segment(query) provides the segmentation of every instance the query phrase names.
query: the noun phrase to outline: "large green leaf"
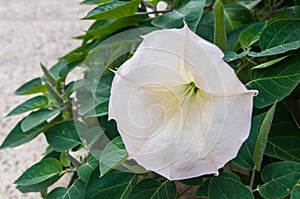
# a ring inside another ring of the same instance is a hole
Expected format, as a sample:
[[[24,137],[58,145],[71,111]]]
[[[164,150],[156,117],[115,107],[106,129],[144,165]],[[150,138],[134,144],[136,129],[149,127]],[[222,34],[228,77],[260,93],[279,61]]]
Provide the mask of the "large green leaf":
[[[62,199],[86,199],[84,198],[85,192],[86,184],[81,180],[80,179],[76,179],[73,183],[67,190],[64,194]]]
[[[272,104],[277,100],[279,101],[283,99],[289,95],[300,82],[300,72],[299,68],[300,60],[298,56],[293,56],[285,59],[275,64],[271,67],[264,68],[260,69],[256,69],[252,70],[252,81],[248,82],[248,87],[259,91],[259,95],[254,98],[254,105],[258,108],[262,108],[268,106]]]
[[[43,108],[41,109],[40,109],[31,113],[22,121],[21,126],[22,130],[25,132],[29,130],[46,121],[50,118],[60,113],[63,108],[54,109],[52,110],[44,108]]]
[[[49,193],[47,195],[46,199],[63,199],[63,195],[66,193],[67,189],[63,187],[57,187],[54,189]]]
[[[296,6],[292,7],[287,7],[284,9],[285,15],[289,17],[290,18],[298,18],[299,20],[300,16],[300,6]]]
[[[14,127],[5,139],[1,145],[0,148],[1,149],[5,148],[14,147],[24,144],[32,140],[38,135],[39,135],[44,128],[47,124],[48,123],[44,122],[41,124],[33,128],[28,131],[24,132],[21,127],[21,125],[24,120],[23,118],[15,127]]]
[[[195,32],[197,28],[197,26],[202,16],[205,3],[205,0],[180,0],[177,2],[177,6],[173,11],[165,13],[158,17],[153,20],[152,23],[153,25],[164,28],[179,28],[183,27],[184,23],[184,22],[188,25],[191,30]]]
[[[300,198],[300,180],[298,180],[298,181],[293,188],[291,194],[291,198],[289,199],[296,199]]]
[[[82,180],[87,183],[91,175],[91,174],[99,164],[99,160],[94,157],[94,156],[90,154],[87,158],[86,163],[82,164],[78,169],[77,174],[81,180]]]
[[[262,170],[261,177],[263,181],[265,184],[261,185],[258,189],[261,196],[265,198],[282,198],[286,197],[290,195],[293,188],[297,183],[297,182],[300,178],[300,163],[293,162],[289,161],[284,161],[282,162],[278,162],[268,165]]]
[[[129,173],[123,173],[119,171],[114,170],[110,172],[102,177],[99,178],[100,173],[98,168],[96,168],[92,174],[87,185],[86,191],[85,194],[85,199],[95,199],[104,198],[119,199],[123,199],[127,198],[127,196],[132,189],[134,184],[135,184],[136,178],[135,174]]]
[[[283,160],[288,160],[300,162],[300,129],[294,120],[292,115],[287,108],[283,104],[279,104],[276,111],[273,122],[271,130],[269,134],[268,142],[267,147],[265,153],[270,156]]]
[[[274,55],[297,49],[300,47],[300,20],[294,19],[284,19],[280,20],[277,20],[271,23],[265,28],[264,29],[260,36],[259,42],[262,51],[257,53],[258,52],[249,52],[249,56],[257,57]]]
[[[240,35],[239,39],[242,47],[244,48],[248,48],[253,44],[259,40],[261,32],[262,32],[266,24],[266,22],[262,22],[258,23],[251,25],[245,29],[243,31]]]
[[[62,166],[60,162],[56,159],[52,158],[46,158],[32,166],[27,170],[14,182],[16,185],[25,186],[33,185],[39,183],[40,183],[53,177],[60,174],[62,171]]]
[[[270,131],[274,115],[277,103],[275,103],[266,113],[261,125],[260,126],[259,132],[257,138],[256,144],[253,155],[255,168],[256,169],[259,171],[260,171],[261,165],[263,158],[264,153],[267,145],[268,136]]]
[[[60,179],[61,176],[57,175],[54,176],[42,182],[36,184],[25,186],[19,185],[15,187],[21,192],[24,193],[35,192],[39,192],[43,191]]]
[[[78,129],[80,130],[83,128],[84,124],[78,121],[64,121],[53,126],[45,132],[45,134],[47,141],[53,149],[59,152],[62,152],[67,151],[73,148],[81,143],[80,137],[79,137],[78,133]]]
[[[108,143],[102,152],[99,160],[100,162],[100,171],[102,177],[104,175],[112,169],[116,168],[119,165],[126,160],[128,155],[124,145],[121,137],[120,136],[115,138],[112,141]]]
[[[246,199],[254,199],[254,198],[253,194],[250,189],[240,182],[238,178],[232,176],[225,173],[224,174],[217,177],[213,177],[210,181],[210,183],[208,189],[208,198],[217,199],[222,199],[226,198],[231,199],[235,198],[237,199],[241,198]]]
[[[47,91],[47,88],[42,83],[42,82],[41,78],[37,78],[33,79],[28,82],[27,82],[17,89],[15,92],[16,95],[22,95],[33,94],[42,92],[43,93]]]
[[[102,4],[98,6],[88,13],[84,18],[85,19],[91,19],[104,20],[114,18],[120,18],[129,16],[134,15],[134,14],[137,10],[139,4],[141,0],[122,1],[114,0],[110,2],[105,4]]]
[[[37,96],[35,97],[30,99],[21,104],[12,110],[7,116],[11,116],[21,114],[31,110],[39,108],[43,108],[47,106],[49,101],[47,97],[43,96]]]

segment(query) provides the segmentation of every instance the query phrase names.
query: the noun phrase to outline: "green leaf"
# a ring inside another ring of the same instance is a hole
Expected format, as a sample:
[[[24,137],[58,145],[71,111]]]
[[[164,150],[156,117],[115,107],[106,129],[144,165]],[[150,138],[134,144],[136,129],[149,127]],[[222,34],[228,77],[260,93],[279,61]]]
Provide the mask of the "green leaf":
[[[46,199],[63,199],[63,195],[66,193],[67,189],[63,187],[57,187],[51,191],[47,196]]]
[[[121,1],[114,0],[110,2],[105,4],[102,4],[98,6],[88,13],[84,18],[85,19],[89,19],[104,20],[114,18],[120,18],[129,16],[134,15],[134,14],[137,10],[139,4],[141,0]]]
[[[288,160],[300,162],[300,145],[299,147],[300,139],[300,129],[296,123],[291,113],[284,104],[279,104],[276,111],[273,122],[271,130],[269,134],[268,142],[267,147],[265,153],[270,156],[283,160]]]
[[[87,112],[86,118],[91,117],[99,117],[101,116],[108,115],[108,106],[109,102],[106,102],[102,103],[96,106],[94,110],[91,110],[88,114]]]
[[[241,58],[246,56],[248,52],[246,51],[243,52],[239,54],[235,53],[237,52],[231,51],[227,51],[223,54],[225,54],[223,59],[227,62],[230,62]]]
[[[60,80],[65,78],[69,72],[73,70],[78,64],[79,63],[71,63],[67,61],[68,60],[61,58],[63,59],[60,59],[58,63],[57,63],[49,69],[49,71],[54,77],[56,79]]]
[[[165,181],[165,182],[161,184],[151,197],[151,199],[176,199],[177,194],[176,187],[175,183],[173,182]]]
[[[21,114],[31,110],[39,108],[43,108],[47,106],[49,101],[47,97],[43,96],[37,96],[35,97],[30,99],[21,104],[15,108],[10,112],[8,113],[7,117],[10,116]]]
[[[180,180],[180,182],[186,185],[193,186],[200,186],[204,184],[204,180],[202,176],[200,177],[196,177],[183,180]]]
[[[300,180],[298,180],[298,181],[293,188],[291,194],[291,198],[289,199],[296,199],[300,198]]]
[[[259,69],[261,69],[269,67],[274,65],[275,64],[288,57],[289,56],[285,56],[283,57],[279,57],[281,58],[274,59],[270,61],[263,63],[252,68],[252,70]]]
[[[132,190],[132,188],[136,181],[136,177],[135,174],[129,173],[123,173],[115,170],[110,172],[102,177],[99,178],[100,173],[98,168],[96,168],[92,174],[87,185],[87,186],[85,194],[85,199],[90,199],[109,198],[124,199],[126,198],[128,193]]]
[[[55,78],[47,69],[43,64],[40,64],[43,72],[50,84],[54,87],[55,87],[57,83]]]
[[[34,185],[35,184],[40,183],[53,177],[60,174],[61,171],[62,173],[62,167],[61,163],[57,160],[53,158],[46,158],[32,166],[21,175],[14,183],[14,184],[22,186]]]
[[[53,97],[55,100],[59,105],[63,105],[64,101],[63,103],[63,99],[54,87],[47,82],[45,82],[45,86],[46,86],[49,92]]]
[[[227,51],[227,40],[225,27],[224,16],[224,9],[223,4],[221,0],[217,0],[215,3],[214,8],[215,27],[214,30],[214,44],[216,44],[223,52]]]
[[[91,174],[99,164],[99,160],[94,157],[94,156],[90,154],[87,158],[87,159],[86,163],[82,164],[78,169],[77,174],[81,180],[82,180],[87,183],[91,175]]]
[[[184,26],[184,22],[186,23],[191,30],[195,32],[202,16],[205,3],[205,0],[180,0],[177,2],[177,6],[173,11],[165,13],[160,16],[159,16],[152,21],[152,24],[159,27],[166,28],[180,28]]]
[[[39,93],[41,92],[44,93],[48,90],[47,89],[43,84],[42,86],[42,82],[41,78],[36,78],[24,84],[15,91],[15,94],[18,95],[23,95]]]
[[[40,124],[44,122],[51,117],[55,116],[56,114],[60,113],[63,108],[54,109],[52,110],[44,108],[43,108],[41,109],[40,109],[31,113],[22,121],[21,127],[24,132],[25,132]]]
[[[254,197],[250,189],[248,188],[238,180],[227,175],[223,176],[221,175],[217,177],[213,177],[210,181],[210,183],[208,189],[208,198],[218,199],[222,199],[226,198],[230,199],[233,198],[254,199]]]
[[[253,22],[253,17],[251,11],[246,8],[242,6],[237,3],[228,3],[230,4],[226,4],[224,8],[224,14],[225,20],[226,32],[228,33],[244,25],[249,24]]]
[[[88,149],[90,149],[94,143],[96,143],[98,139],[99,139],[102,134],[103,136],[103,131],[101,127],[97,126],[87,130],[82,130],[78,131],[79,136],[84,146]]]
[[[201,197],[199,198],[203,197],[207,198],[208,196],[208,192],[210,181],[212,178],[209,178],[205,180],[203,185],[198,188],[195,194],[195,195],[197,198]]]
[[[33,128],[26,132],[23,131],[21,127],[21,125],[25,118],[22,120],[16,125],[5,139],[2,144],[1,143],[0,149],[12,147],[15,147],[26,143],[32,140],[38,135],[40,134],[47,124],[48,123],[44,122],[37,126]]]
[[[117,137],[108,143],[102,152],[99,160],[100,162],[100,170],[101,176],[105,175],[106,173],[115,168],[127,159],[128,155],[122,140],[121,137]]]
[[[254,98],[254,105],[258,108],[262,108],[268,106],[272,104],[277,100],[279,101],[283,99],[289,95],[295,88],[299,84],[300,80],[300,72],[299,68],[300,60],[298,56],[293,56],[285,59],[275,64],[271,67],[260,69],[256,69],[252,70],[252,80],[247,85],[250,89],[254,89],[259,91],[259,95]]]
[[[64,152],[60,154],[60,161],[64,167],[70,167],[70,161],[66,152]]]
[[[261,22],[249,26],[245,29],[241,33],[239,38],[241,46],[244,48],[248,48],[252,45],[259,40],[260,36],[261,33],[266,25],[266,22]]]
[[[47,141],[53,149],[59,152],[64,152],[69,150],[73,148],[81,143],[81,141],[78,134],[78,130],[76,129],[81,129],[81,126],[84,126],[84,124],[78,121],[64,121],[53,126],[45,132],[45,134]]]
[[[270,131],[274,115],[277,103],[276,101],[273,106],[267,111],[265,116],[260,127],[253,156],[254,160],[255,170],[256,168],[259,172],[260,171],[264,153],[267,145],[268,136]]]
[[[42,182],[36,184],[25,186],[23,186],[19,185],[15,187],[19,190],[19,191],[23,193],[34,192],[40,192],[46,189],[60,179],[61,176],[57,175],[55,176],[50,178]]]
[[[277,20],[271,23],[266,27],[264,29],[260,36],[259,42],[262,51],[258,53],[256,52],[249,52],[249,56],[257,57],[274,55],[283,53],[292,50],[298,49],[300,46],[300,20],[292,19],[284,19],[280,20]]]
[[[263,0],[238,0],[238,3],[250,10],[253,8]]]
[[[289,17],[290,18],[300,18],[300,6],[296,6],[292,7],[288,7],[284,8],[285,15]]]
[[[112,0],[83,0],[85,1],[81,2],[81,4],[104,4],[109,2],[110,1]]]
[[[262,185],[258,188],[259,194],[265,198],[282,198],[286,197],[290,195],[293,188],[297,183],[297,182],[300,178],[300,163],[293,162],[289,161],[285,161],[281,162],[278,162],[267,165],[262,171],[261,176],[262,179],[265,184]]]
[[[86,199],[84,198],[85,192],[86,184],[81,180],[80,179],[76,179],[73,183],[68,189],[63,196],[63,199]]]
[[[160,183],[153,179],[149,178],[145,178],[136,185],[130,193],[128,199],[142,199],[140,198],[147,199],[151,199],[154,194],[159,188],[161,185]]]

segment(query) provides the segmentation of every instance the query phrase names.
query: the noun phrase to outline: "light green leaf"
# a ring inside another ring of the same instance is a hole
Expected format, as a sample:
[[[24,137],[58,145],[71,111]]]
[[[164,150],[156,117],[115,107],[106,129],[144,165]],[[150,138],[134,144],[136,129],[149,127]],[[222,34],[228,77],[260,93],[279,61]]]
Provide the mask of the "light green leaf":
[[[288,7],[284,8],[285,15],[289,17],[290,18],[298,18],[299,20],[300,16],[300,6],[296,6],[292,7]]]
[[[177,2],[177,6],[173,11],[165,13],[158,17],[153,20],[152,23],[153,25],[164,28],[180,28],[184,26],[184,21],[188,26],[191,30],[195,32],[197,28],[197,26],[202,16],[205,3],[205,0],[180,0]]]
[[[137,10],[139,4],[141,0],[121,1],[114,0],[105,4],[101,4],[88,13],[84,18],[85,19],[91,19],[104,20],[114,18],[120,18],[129,16],[134,15],[134,14]]]
[[[112,140],[112,141],[108,143],[102,152],[99,160],[100,164],[100,170],[101,176],[105,175],[106,173],[115,168],[123,162],[126,161],[128,155],[122,140],[121,137],[117,137]]]
[[[124,173],[115,170],[110,172],[102,177],[99,178],[100,173],[98,168],[96,168],[92,174],[87,185],[86,191],[85,194],[85,199],[113,198],[124,199],[128,198],[127,197],[127,194],[131,191],[136,181],[136,177],[135,174],[131,173]]]
[[[283,19],[281,20],[277,20],[271,23],[266,27],[264,29],[260,36],[259,42],[262,51],[257,53],[258,52],[249,52],[249,56],[257,57],[274,55],[283,53],[291,50],[295,50],[299,48],[300,46],[300,20],[292,19]]]
[[[45,86],[46,86],[49,92],[53,97],[56,102],[60,105],[63,105],[64,102],[62,96],[60,96],[60,95],[54,87],[47,82],[45,82]]]
[[[39,108],[43,108],[47,106],[49,101],[48,102],[48,98],[44,96],[37,96],[35,97],[30,99],[21,104],[15,108],[9,113],[8,113],[7,117],[10,116],[21,114],[31,110]]]
[[[223,59],[227,62],[230,62],[241,58],[247,55],[247,54],[249,52],[245,51],[239,54],[235,53],[237,52],[231,51],[227,51],[223,54],[225,54]]]
[[[251,89],[258,90],[259,94],[254,99],[254,105],[258,108],[262,108],[268,106],[272,104],[277,100],[279,101],[283,99],[289,95],[295,88],[299,84],[300,80],[300,72],[299,68],[300,60],[298,56],[293,56],[285,59],[275,64],[270,68],[256,69],[252,70],[252,80],[246,85]]]
[[[263,63],[252,68],[252,70],[259,69],[261,69],[269,67],[275,64],[288,57],[289,56],[285,56],[283,57],[279,57],[281,58],[274,59],[270,61]]]
[[[56,79],[55,78],[47,69],[43,64],[40,64],[43,72],[50,84],[54,87],[55,87],[57,83],[56,84]]]
[[[239,39],[242,47],[244,48],[248,48],[253,44],[258,41],[261,33],[266,25],[266,22],[261,22],[249,26],[245,29],[244,29],[240,35]]]
[[[86,199],[84,198],[85,192],[86,184],[81,180],[80,179],[76,179],[73,183],[67,190],[63,196],[63,199]]]
[[[256,144],[253,155],[255,168],[256,169],[259,171],[260,171],[261,165],[263,158],[264,153],[267,145],[268,136],[270,131],[274,115],[277,103],[276,101],[273,106],[267,111],[265,116],[260,127],[259,132],[257,138]]]
[[[64,167],[70,167],[70,161],[66,152],[64,152],[60,154],[60,161]]]
[[[23,119],[15,126],[5,139],[1,145],[0,148],[1,149],[5,148],[14,147],[24,144],[32,140],[38,135],[40,134],[47,124],[48,123],[44,122],[37,126],[33,128],[26,132],[23,131],[21,127],[21,125],[24,120],[25,119]]]
[[[47,195],[46,199],[63,199],[63,195],[66,193],[67,189],[63,187],[57,187],[54,189],[49,193]]]
[[[300,162],[300,145],[299,147],[300,139],[300,129],[296,123],[292,115],[285,105],[279,104],[276,111],[273,122],[271,130],[269,134],[268,142],[267,147],[265,153],[270,156],[283,160],[288,160]]]
[[[43,108],[41,109],[40,109],[31,113],[22,121],[21,126],[22,130],[25,132],[40,124],[44,122],[51,117],[55,116],[56,114],[60,113],[63,108],[54,109],[52,110],[44,108]]]
[[[254,198],[253,194],[249,188],[248,188],[237,179],[236,178],[226,174],[227,175],[221,175],[217,177],[213,177],[210,181],[210,183],[208,189],[208,198],[218,199],[222,199],[226,198],[230,199],[237,198],[250,199],[254,199]]]
[[[39,183],[40,183],[53,177],[60,174],[61,171],[62,173],[62,167],[61,163],[57,160],[53,158],[46,158],[32,166],[21,175],[14,183],[14,184],[22,186],[26,186],[33,185]]]
[[[262,179],[265,184],[261,185],[258,189],[261,196],[265,198],[282,198],[286,197],[290,195],[293,188],[297,183],[297,182],[300,178],[300,163],[293,162],[289,161],[284,161],[282,162],[278,162],[267,165],[262,171],[261,176]]]
[[[298,180],[298,181],[293,188],[291,194],[291,198],[289,199],[296,199],[300,198],[300,180]]]
[[[41,92],[44,93],[48,90],[47,89],[44,84],[43,86],[42,83],[41,78],[35,78],[28,82],[27,82],[17,89],[15,92],[16,95],[23,95],[39,93]]]
[[[79,137],[77,128],[81,129],[81,126],[84,126],[84,124],[78,121],[70,121],[64,121],[53,126],[45,132],[45,134],[47,141],[53,149],[59,152],[64,152],[69,150],[73,148],[81,143],[81,141]],[[76,126],[75,123],[75,122],[76,122]]]

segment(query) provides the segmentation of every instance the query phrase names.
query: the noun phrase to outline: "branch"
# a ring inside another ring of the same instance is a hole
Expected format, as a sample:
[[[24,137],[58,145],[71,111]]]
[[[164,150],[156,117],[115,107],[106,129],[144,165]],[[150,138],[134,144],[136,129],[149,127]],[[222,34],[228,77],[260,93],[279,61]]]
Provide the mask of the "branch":
[[[268,12],[264,17],[259,20],[262,21],[263,21],[267,19],[271,16],[272,16],[272,15],[281,4],[284,3],[285,0],[281,0],[276,4],[274,3],[270,8]]]

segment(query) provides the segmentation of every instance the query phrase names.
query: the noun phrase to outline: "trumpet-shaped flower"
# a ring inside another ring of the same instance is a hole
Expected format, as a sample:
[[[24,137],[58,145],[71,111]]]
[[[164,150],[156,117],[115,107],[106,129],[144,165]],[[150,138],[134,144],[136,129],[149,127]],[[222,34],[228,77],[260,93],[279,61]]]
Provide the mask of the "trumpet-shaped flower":
[[[129,155],[128,159],[133,159],[144,168],[155,172],[171,180],[185,179],[213,173],[217,174],[219,169],[236,156],[242,144],[249,135],[251,119],[253,98],[256,91],[247,90],[237,77],[229,65],[222,59],[224,55],[218,47],[201,38],[192,32],[186,26],[181,29],[157,30],[143,37],[143,41],[136,51],[132,58],[125,62],[116,72],[112,85],[109,106],[109,118],[116,120],[122,138]]]

